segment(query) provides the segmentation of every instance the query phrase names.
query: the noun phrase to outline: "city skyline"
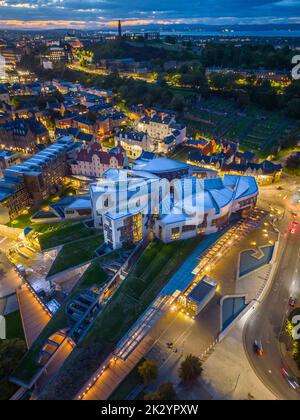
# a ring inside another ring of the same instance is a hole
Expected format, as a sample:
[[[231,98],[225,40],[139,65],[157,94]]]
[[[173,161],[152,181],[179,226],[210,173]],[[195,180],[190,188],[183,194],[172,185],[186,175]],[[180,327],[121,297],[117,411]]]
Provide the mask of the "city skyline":
[[[197,414],[202,401],[300,400],[300,27],[299,0],[256,0],[247,5],[243,0],[192,0],[191,4],[152,0],[133,0],[128,4],[119,4],[119,0],[85,0],[82,7],[77,0],[0,0],[0,175],[0,400],[54,401],[97,400],[101,415],[167,414]]]
[[[117,0],[90,0],[83,2],[75,0],[26,0],[22,1],[12,0],[0,0],[0,9],[1,13],[0,28],[12,29],[17,28],[31,29],[72,28],[86,29],[109,28],[116,28],[118,23],[116,19],[121,18],[124,26],[137,26],[153,24],[165,25],[170,24],[207,24],[212,25],[251,24],[269,24],[300,23],[300,0],[256,0],[246,3],[242,0],[218,1],[207,0],[190,2],[189,7],[180,2],[159,1],[155,0],[147,1],[140,1],[134,0],[127,4]]]

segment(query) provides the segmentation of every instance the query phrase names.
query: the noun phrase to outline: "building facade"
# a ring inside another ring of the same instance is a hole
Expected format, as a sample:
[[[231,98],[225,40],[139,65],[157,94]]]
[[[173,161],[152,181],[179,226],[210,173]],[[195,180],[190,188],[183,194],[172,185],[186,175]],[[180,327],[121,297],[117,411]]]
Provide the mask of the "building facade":
[[[41,152],[37,153],[33,157],[22,163],[8,168],[3,171],[3,178],[0,178],[0,201],[1,207],[6,209],[8,218],[12,219],[16,217],[24,211],[38,206],[53,194],[61,190],[64,183],[64,178],[68,171],[68,161],[76,155],[78,147],[80,147],[80,143],[74,143],[71,137],[61,137],[53,144]]]
[[[47,144],[49,141],[49,135],[48,131],[45,126],[34,118],[20,118],[16,118],[7,120],[0,125],[0,143],[5,147],[9,149],[21,151],[26,152],[36,152],[38,144]]]
[[[114,150],[107,152],[103,151],[100,144],[94,143],[90,146],[84,146],[80,151],[77,156],[71,164],[70,163],[72,175],[79,175],[98,178],[102,176],[104,172],[111,168],[119,169],[124,167],[127,163],[127,159],[125,151],[120,145]]]
[[[116,145],[120,143],[122,147],[126,152],[127,156],[132,159],[136,159],[140,157],[144,151],[149,152],[153,152],[154,148],[153,144],[149,136],[143,132],[139,132],[131,130],[131,131],[127,130],[122,132],[120,131],[115,134],[115,143]]]
[[[166,243],[193,238],[198,235],[206,235],[218,232],[230,223],[232,213],[244,218],[255,207],[258,195],[258,187],[254,177],[227,175],[222,178],[201,179],[187,174],[183,168],[175,168],[172,174],[177,176],[162,177],[163,170],[152,172],[149,164],[143,172],[140,168],[127,171],[110,170],[105,173],[103,178],[96,184],[91,185],[90,189],[94,220],[96,229],[103,226],[106,243],[114,249],[120,248],[125,244],[138,242],[151,231],[156,237]],[[169,188],[165,188],[165,181],[170,181]],[[193,203],[197,203],[196,208]]]
[[[155,147],[155,150],[159,153],[166,154],[173,150],[177,146],[183,143],[186,139],[186,127],[182,125],[177,123],[174,115],[153,113],[151,116],[145,116],[141,118],[137,126],[139,131],[146,133],[149,138],[150,136],[151,142]]]

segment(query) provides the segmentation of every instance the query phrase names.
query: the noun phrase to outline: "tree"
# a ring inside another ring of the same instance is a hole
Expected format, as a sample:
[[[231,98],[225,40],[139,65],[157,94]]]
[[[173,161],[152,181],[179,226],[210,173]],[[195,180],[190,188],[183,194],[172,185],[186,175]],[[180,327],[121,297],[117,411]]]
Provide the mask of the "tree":
[[[176,397],[176,392],[172,383],[168,382],[168,383],[161,384],[158,390],[158,393],[160,397],[160,400],[174,400]]]
[[[172,383],[164,383],[159,386],[158,390],[152,393],[150,393],[144,396],[144,400],[148,400],[153,401],[157,400],[164,401],[170,401],[175,399],[176,397],[176,392]]]
[[[300,157],[296,155],[292,155],[287,159],[286,166],[289,170],[299,171],[300,165]]]
[[[147,360],[143,362],[141,366],[139,366],[138,371],[143,380],[144,384],[147,385],[158,377],[158,367],[156,363],[150,360]]]
[[[202,366],[202,364],[199,358],[190,354],[186,358],[181,364],[179,375],[181,379],[185,382],[190,382],[194,381],[199,377],[200,377],[203,371]]]
[[[172,45],[176,44],[176,37],[172,36],[166,36],[165,39],[165,43],[168,44],[172,44]]]
[[[176,97],[176,95],[172,100],[170,104],[170,108],[171,108],[177,112],[182,112],[184,108],[184,102],[180,97]]]
[[[14,385],[10,384],[8,379],[13,372],[23,356],[26,351],[26,346],[24,341],[16,338],[17,339],[0,340],[0,400],[9,399],[15,390]]]
[[[287,115],[292,118],[294,118],[300,120],[300,99],[296,98],[295,98],[288,103],[287,108]]]

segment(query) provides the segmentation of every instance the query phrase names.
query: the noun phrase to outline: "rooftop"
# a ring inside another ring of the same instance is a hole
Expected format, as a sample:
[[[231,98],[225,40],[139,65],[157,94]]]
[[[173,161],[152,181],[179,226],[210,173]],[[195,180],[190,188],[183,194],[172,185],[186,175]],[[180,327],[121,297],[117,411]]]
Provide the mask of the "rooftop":
[[[4,171],[4,175],[9,177],[24,173],[33,173],[35,174],[40,172],[44,164],[53,160],[61,153],[70,151],[74,146],[79,147],[80,143],[75,144],[71,137],[61,137],[53,144],[47,148],[40,152],[36,154],[31,158],[24,162],[18,165],[13,166],[9,168]]]
[[[187,165],[187,164],[170,159],[166,158],[156,158],[144,163],[141,163],[137,165],[132,169],[135,171],[142,171],[154,173],[163,173],[180,171],[189,169],[189,165]]]
[[[197,303],[202,303],[205,298],[210,295],[211,292],[217,288],[217,283],[211,278],[207,276],[206,275],[190,293],[187,298],[190,299]]]

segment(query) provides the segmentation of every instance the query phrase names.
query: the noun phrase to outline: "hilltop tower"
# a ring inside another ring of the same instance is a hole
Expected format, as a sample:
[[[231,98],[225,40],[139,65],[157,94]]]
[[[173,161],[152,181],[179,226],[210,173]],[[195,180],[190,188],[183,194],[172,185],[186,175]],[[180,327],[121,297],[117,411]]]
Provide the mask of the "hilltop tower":
[[[121,20],[118,20],[118,37],[119,39],[122,38],[122,31]]]

